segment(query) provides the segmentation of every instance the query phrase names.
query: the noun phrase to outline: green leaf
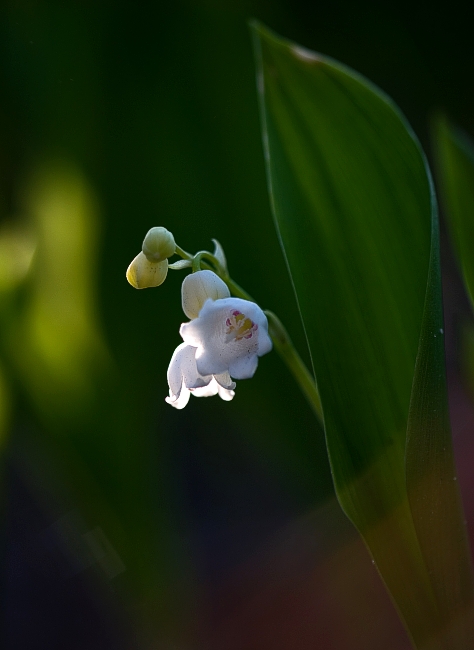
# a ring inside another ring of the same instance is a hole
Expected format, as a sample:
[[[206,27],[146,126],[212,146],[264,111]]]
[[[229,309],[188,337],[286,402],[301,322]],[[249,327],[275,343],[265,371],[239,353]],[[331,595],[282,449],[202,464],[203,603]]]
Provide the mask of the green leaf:
[[[413,519],[423,556],[429,575],[438,610],[440,635],[449,648],[467,648],[474,637],[473,615],[473,582],[462,508],[459,494],[451,441],[444,357],[444,331],[442,307],[438,223],[435,217],[432,223],[432,250],[420,342],[416,363],[407,431],[406,462],[407,490]]]
[[[449,123],[445,117],[439,115],[433,122],[433,131],[438,177],[448,225],[451,237],[463,277],[472,305],[474,305],[474,257],[472,253],[472,243],[474,239],[474,145],[466,134]]]
[[[265,157],[272,210],[295,289],[308,340],[323,407],[327,444],[337,495],[343,509],[361,533],[415,645],[421,648],[467,648],[469,636],[468,621],[461,613],[472,608],[472,585],[462,517],[454,476],[445,383],[436,204],[425,158],[410,128],[390,99],[366,80],[337,62],[279,38],[258,24],[254,26]],[[425,517],[424,508],[437,514]]]

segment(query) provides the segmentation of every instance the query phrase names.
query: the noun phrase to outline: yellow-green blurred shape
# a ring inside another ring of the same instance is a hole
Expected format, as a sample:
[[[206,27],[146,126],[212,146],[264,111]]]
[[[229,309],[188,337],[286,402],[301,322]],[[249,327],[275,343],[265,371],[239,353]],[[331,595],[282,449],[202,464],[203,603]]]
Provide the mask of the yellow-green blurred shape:
[[[42,409],[58,414],[76,412],[93,396],[92,379],[99,371],[107,366],[108,356],[98,323],[96,308],[96,291],[99,211],[97,202],[92,189],[82,173],[71,164],[60,161],[40,165],[32,175],[23,192],[25,212],[29,215],[37,240],[37,247],[31,272],[29,290],[26,307],[19,319],[19,326],[12,331],[13,354],[24,380],[34,399]]]
[[[0,295],[8,291],[15,289],[25,278],[30,268],[36,246],[36,242],[32,228],[16,222],[2,224],[0,231]]]
[[[0,226],[0,318],[3,326],[8,320],[11,314],[9,298],[25,279],[31,266],[36,244],[32,228],[18,220],[11,219]],[[0,449],[3,445],[10,421],[11,409],[11,394],[3,364],[0,363]]]
[[[10,391],[4,374],[2,365],[0,363],[0,449],[2,448],[5,440],[8,426],[10,421],[11,407],[11,400]]]

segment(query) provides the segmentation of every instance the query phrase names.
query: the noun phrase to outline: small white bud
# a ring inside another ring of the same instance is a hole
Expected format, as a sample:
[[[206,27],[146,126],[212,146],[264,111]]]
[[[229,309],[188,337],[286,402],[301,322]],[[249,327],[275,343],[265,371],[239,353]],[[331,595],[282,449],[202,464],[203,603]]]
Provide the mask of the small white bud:
[[[136,256],[127,269],[126,276],[129,283],[137,289],[140,289],[159,286],[163,283],[167,275],[168,269],[168,263],[167,259],[159,262],[150,262],[142,251]]]
[[[175,254],[176,246],[173,234],[163,227],[154,227],[148,231],[143,242],[142,251],[150,262],[160,262],[165,260]]]
[[[230,297],[230,292],[226,284],[213,272],[209,270],[202,270],[188,275],[184,280],[182,286],[182,307],[185,314],[191,319],[197,318],[205,302],[210,298],[216,300]]]

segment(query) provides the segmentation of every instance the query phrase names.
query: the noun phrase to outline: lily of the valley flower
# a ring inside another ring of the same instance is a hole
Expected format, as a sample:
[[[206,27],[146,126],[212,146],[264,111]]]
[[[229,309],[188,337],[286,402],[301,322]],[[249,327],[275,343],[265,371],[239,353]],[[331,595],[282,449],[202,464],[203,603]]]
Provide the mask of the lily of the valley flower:
[[[272,344],[268,331],[268,323],[265,314],[255,303],[242,299],[230,297],[227,285],[212,271],[204,270],[187,275],[182,286],[182,301],[183,311],[192,320],[181,325],[180,333],[184,341],[174,352],[168,370],[168,381],[171,395],[165,400],[178,409],[183,408],[188,402],[191,393],[197,396],[209,396],[217,394],[224,400],[231,400],[234,396],[235,384],[231,378],[240,379],[251,378],[254,374],[258,364],[258,358],[271,350]]]
[[[205,397],[217,394],[225,401],[231,401],[234,395],[235,382],[232,381],[228,372],[216,375],[203,376],[198,372],[195,358],[196,348],[183,343],[178,346],[173,355],[169,366],[167,375],[170,391],[170,396],[166,398],[167,402],[178,409],[184,408],[188,402],[191,393],[199,397]]]
[[[258,364],[258,358],[271,350],[272,343],[268,333],[268,323],[265,314],[255,303],[232,297],[214,301],[210,299],[206,301],[197,318],[181,325],[180,333],[185,343],[196,348],[196,364],[198,372],[202,375],[215,375],[226,372],[236,379],[243,379],[253,377]]]

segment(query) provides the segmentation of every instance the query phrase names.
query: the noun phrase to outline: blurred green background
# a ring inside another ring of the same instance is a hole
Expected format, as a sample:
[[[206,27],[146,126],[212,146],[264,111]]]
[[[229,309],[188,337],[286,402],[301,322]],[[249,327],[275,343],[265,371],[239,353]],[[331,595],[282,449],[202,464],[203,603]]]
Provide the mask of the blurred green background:
[[[449,13],[427,12],[421,3],[333,2],[181,0],[152,8],[121,2],[4,0],[0,9],[0,437],[3,454],[3,611],[6,648],[204,648],[208,649],[407,648],[407,640],[366,553],[335,504],[323,436],[305,402],[275,353],[263,358],[255,378],[239,383],[233,403],[196,398],[180,413],[166,405],[166,368],[179,341],[181,273],[170,272],[165,284],[155,290],[135,291],[125,281],[125,271],[150,226],[165,225],[185,250],[209,249],[214,236],[224,245],[232,277],[284,321],[303,357],[308,357],[292,291],[271,218],[266,188],[248,19],[255,16],[281,34],[346,63],[371,79],[395,99],[428,149],[428,117],[434,108],[443,107],[454,121],[474,133],[473,48],[468,19],[450,3]],[[453,339],[468,310],[448,252],[446,256],[448,321]],[[454,424],[473,417],[460,393],[455,393]],[[456,343],[450,344],[453,381],[456,387]],[[457,449],[465,450],[461,433]]]

